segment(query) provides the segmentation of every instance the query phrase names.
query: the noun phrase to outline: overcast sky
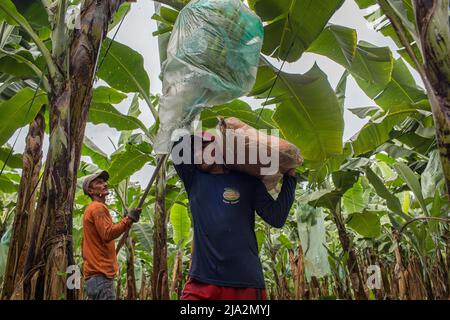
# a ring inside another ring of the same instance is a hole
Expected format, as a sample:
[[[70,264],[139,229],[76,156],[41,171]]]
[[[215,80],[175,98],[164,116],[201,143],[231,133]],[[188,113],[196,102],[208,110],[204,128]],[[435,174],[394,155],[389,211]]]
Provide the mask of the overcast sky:
[[[116,41],[126,44],[144,56],[145,68],[150,78],[151,94],[161,93],[161,82],[158,77],[160,73],[158,45],[157,38],[151,35],[157,29],[156,22],[150,19],[154,12],[154,2],[149,0],[140,0],[131,5],[131,11],[126,17],[116,37]],[[363,17],[364,12],[359,9],[353,0],[346,0],[342,6],[331,19],[331,23],[346,26],[356,29],[358,34],[358,40],[364,40],[379,46],[390,46],[395,51],[396,47],[393,41],[374,31]],[[358,118],[347,110],[347,108],[375,105],[362,91],[350,76],[347,85],[345,108],[345,127],[344,140],[348,140],[352,136],[364,125],[365,121]],[[344,68],[328,59],[315,54],[305,53],[300,60],[293,64],[286,63],[283,71],[293,73],[306,73],[316,62],[328,76],[331,84],[335,89],[344,71]],[[88,123],[85,134],[92,140],[104,151],[109,154],[115,150],[110,138],[116,145],[120,134],[106,125],[93,125]],[[147,166],[133,176],[132,180],[138,181],[142,184],[146,184],[150,178],[152,171],[151,166]],[[141,100],[140,107],[142,113],[140,117],[143,123],[149,126],[152,122],[152,116],[145,102]],[[15,149],[19,152],[23,152],[27,129],[23,129],[19,138]],[[126,113],[131,102],[131,96],[118,106],[119,111]],[[245,100],[254,107],[258,107],[261,102],[246,98]],[[280,66],[281,62],[271,60],[276,66]],[[8,143],[12,144],[17,132]],[[113,36],[115,29],[110,32],[109,37]],[[48,148],[48,140],[43,147]],[[86,161],[90,158],[82,157]],[[103,85],[100,81],[97,85]]]

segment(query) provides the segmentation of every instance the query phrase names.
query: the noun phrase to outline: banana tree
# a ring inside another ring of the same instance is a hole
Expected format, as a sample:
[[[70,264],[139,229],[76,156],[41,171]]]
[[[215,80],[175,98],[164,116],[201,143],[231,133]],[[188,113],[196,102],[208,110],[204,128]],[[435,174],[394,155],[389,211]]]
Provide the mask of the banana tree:
[[[23,277],[23,298],[45,299],[75,298],[75,291],[68,289],[63,278],[57,276],[58,272],[64,272],[68,266],[73,264],[72,225],[72,210],[76,185],[76,179],[81,153],[83,137],[92,94],[92,85],[96,70],[98,53],[113,15],[124,1],[84,1],[79,18],[79,28],[71,30],[66,24],[70,1],[61,0],[54,3],[45,1],[39,6],[48,17],[47,28],[51,35],[51,47],[47,46],[24,15],[29,14],[26,6],[17,8],[12,1],[7,0],[0,3],[0,19],[11,25],[18,26],[36,47],[44,63],[40,69],[45,83],[49,106],[50,145],[42,180],[30,245],[27,255]],[[39,69],[30,65],[35,72]]]
[[[379,27],[380,31],[391,36],[401,49],[406,59],[410,62],[411,66],[417,70],[425,85],[432,110],[436,131],[436,136],[440,152],[440,156],[446,179],[447,191],[450,197],[450,181],[449,142],[450,120],[448,114],[448,110],[450,103],[450,90],[448,85],[450,78],[450,58],[448,53],[450,49],[450,30],[448,17],[449,9],[449,1],[407,0],[392,0],[356,1],[363,8],[378,4],[379,10],[366,18],[370,19],[374,17],[383,17]]]

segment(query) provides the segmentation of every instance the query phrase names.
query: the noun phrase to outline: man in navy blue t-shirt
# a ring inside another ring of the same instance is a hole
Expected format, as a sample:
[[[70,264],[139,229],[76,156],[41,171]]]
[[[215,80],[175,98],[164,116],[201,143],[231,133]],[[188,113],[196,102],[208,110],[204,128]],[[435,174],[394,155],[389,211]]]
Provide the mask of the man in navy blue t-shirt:
[[[206,164],[203,160],[199,165],[194,163],[194,136],[184,136],[172,148],[172,159],[179,159],[183,156],[183,151],[188,150],[188,160],[178,164],[174,161],[174,166],[183,183],[188,194],[194,229],[194,248],[189,280],[184,289],[182,299],[188,300],[211,299],[266,299],[265,286],[262,267],[258,254],[258,246],[254,230],[255,222],[255,211],[266,222],[277,229],[283,227],[294,200],[296,183],[294,168],[284,175],[281,190],[276,200],[268,193],[264,184],[257,178],[240,172],[230,171],[221,163]],[[203,146],[214,140],[214,136],[202,134]]]

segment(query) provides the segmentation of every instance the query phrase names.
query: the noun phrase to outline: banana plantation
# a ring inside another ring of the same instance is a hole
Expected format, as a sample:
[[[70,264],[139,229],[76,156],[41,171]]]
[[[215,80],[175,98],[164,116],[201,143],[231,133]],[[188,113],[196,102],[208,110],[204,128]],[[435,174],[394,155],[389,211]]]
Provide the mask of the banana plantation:
[[[204,130],[217,128],[218,117],[236,117],[255,129],[278,130],[281,137],[299,148],[304,161],[296,170],[297,184],[294,202],[283,228],[273,228],[257,215],[254,228],[268,300],[340,299],[361,300],[448,300],[450,296],[450,35],[449,0],[249,0],[244,5],[263,22],[264,35],[255,83],[247,96],[203,109],[199,116]],[[115,35],[135,3],[153,0],[0,0],[0,297],[5,300],[82,300],[87,299],[82,275],[83,213],[91,200],[83,191],[83,178],[103,170],[109,171],[107,206],[115,223],[120,221],[129,208],[138,208],[146,187],[131,177],[150,164],[154,169],[154,182],[143,204],[139,222],[133,224],[117,248],[118,273],[114,281],[116,298],[122,300],[179,300],[189,276],[193,246],[194,226],[187,192],[174,167],[172,159],[155,153],[154,144],[160,125],[161,92],[150,92],[150,75],[144,67],[144,57],[133,48],[117,41]],[[159,50],[150,56],[162,65],[160,79],[164,79],[167,47],[179,15],[190,0],[154,0],[154,37],[158,38]],[[381,36],[393,41],[397,48],[381,47],[360,39],[357,30],[329,22],[346,1],[354,1],[367,22]],[[287,72],[283,66],[299,61],[307,53],[320,56],[344,70],[336,87],[330,84],[329,75],[316,64],[306,73]],[[374,104],[350,106],[349,111],[366,122],[350,139],[344,139],[344,115],[352,80]],[[86,124],[106,125],[121,134],[110,155],[103,145],[85,135]],[[26,136],[24,150],[18,150],[16,137],[23,131]],[[126,114],[116,107],[127,99],[131,101]],[[152,117],[149,127],[142,119],[143,109]],[[140,37],[140,30],[136,30],[132,37]]]

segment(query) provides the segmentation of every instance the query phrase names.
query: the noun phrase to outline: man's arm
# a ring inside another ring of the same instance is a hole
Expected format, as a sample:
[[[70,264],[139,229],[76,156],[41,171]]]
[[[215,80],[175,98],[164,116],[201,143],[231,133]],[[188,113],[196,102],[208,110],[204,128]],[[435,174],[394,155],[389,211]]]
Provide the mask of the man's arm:
[[[268,193],[264,184],[258,180],[255,195],[254,207],[256,211],[262,218],[262,219],[273,227],[280,228],[284,226],[286,220],[295,198],[295,190],[297,181],[296,177],[288,174],[283,175],[283,181],[281,190],[276,200]]]
[[[117,239],[121,234],[125,232],[130,225],[131,225],[132,221],[129,217],[124,217],[118,224],[113,224],[110,216],[108,211],[104,209],[99,209],[94,211],[92,215],[95,227],[97,231],[101,238],[104,242],[108,242]]]
[[[183,182],[188,193],[194,177],[196,168],[195,169],[194,156],[194,137],[190,135],[186,135],[181,137],[178,141],[174,143],[171,154],[175,169],[177,173]]]

